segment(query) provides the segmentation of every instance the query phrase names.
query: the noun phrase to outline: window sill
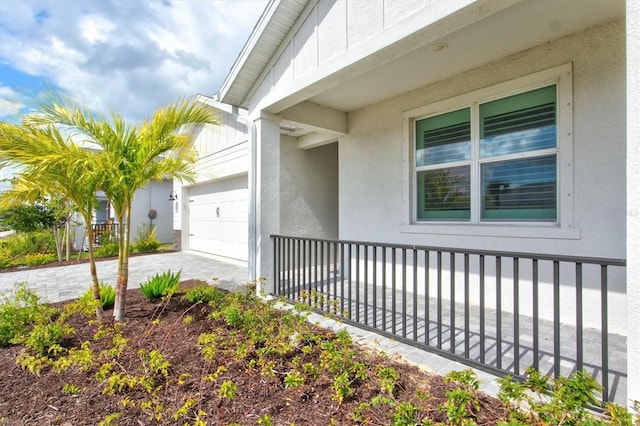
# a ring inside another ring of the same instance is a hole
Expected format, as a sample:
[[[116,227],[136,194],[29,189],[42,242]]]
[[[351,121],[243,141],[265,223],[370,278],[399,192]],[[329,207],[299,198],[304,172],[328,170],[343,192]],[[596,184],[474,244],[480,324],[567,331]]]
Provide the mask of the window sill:
[[[400,232],[410,234],[422,234],[490,237],[513,238],[556,239],[577,240],[581,238],[581,233],[579,229],[569,228],[563,228],[553,225],[544,226],[538,225],[500,225],[484,224],[480,225],[460,224],[420,223],[408,225],[401,225]]]

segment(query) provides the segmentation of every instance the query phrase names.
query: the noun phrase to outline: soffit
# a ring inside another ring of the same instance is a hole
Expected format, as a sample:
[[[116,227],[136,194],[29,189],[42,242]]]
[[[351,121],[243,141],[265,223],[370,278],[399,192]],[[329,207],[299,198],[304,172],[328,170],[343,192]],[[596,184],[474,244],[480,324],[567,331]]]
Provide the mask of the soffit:
[[[490,62],[585,29],[625,16],[625,0],[528,0],[513,5],[437,40],[428,37],[429,28],[424,29],[425,38],[429,43],[381,65],[379,61],[368,61],[377,65],[368,69],[358,69],[359,63],[342,71],[346,77],[331,76],[332,84],[317,85],[306,93],[296,93],[291,98],[296,98],[295,103],[301,98],[327,107],[347,112],[356,110],[380,101],[464,72]],[[275,112],[289,106],[286,99],[267,109]],[[434,52],[434,46],[443,42],[447,49]],[[455,14],[442,19],[456,19]]]

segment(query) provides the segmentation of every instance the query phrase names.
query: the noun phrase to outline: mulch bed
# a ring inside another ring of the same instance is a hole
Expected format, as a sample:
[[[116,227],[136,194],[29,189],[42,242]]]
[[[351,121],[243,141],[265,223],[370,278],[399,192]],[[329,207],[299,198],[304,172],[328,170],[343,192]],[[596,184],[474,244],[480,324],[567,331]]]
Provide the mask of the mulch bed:
[[[117,368],[131,375],[140,363],[139,350],[160,350],[171,364],[171,373],[154,401],[165,409],[162,419],[151,419],[153,408],[144,409],[123,404],[123,394],[108,395],[103,392],[107,384],[96,379],[97,366],[85,373],[74,367],[59,374],[46,367],[38,377],[16,366],[16,357],[23,351],[22,347],[0,348],[0,425],[96,425],[110,414],[121,413],[113,425],[194,424],[194,414],[175,421],[171,413],[191,398],[198,399],[198,409],[208,413],[204,419],[210,425],[257,425],[263,415],[269,415],[274,425],[341,425],[358,424],[348,416],[359,403],[369,401],[379,390],[366,383],[358,387],[353,395],[340,404],[334,400],[330,382],[321,380],[295,388],[284,388],[282,370],[291,367],[283,362],[274,368],[280,373],[270,378],[247,366],[247,360],[238,361],[231,357],[216,360],[217,364],[225,367],[224,380],[232,380],[238,386],[237,397],[226,400],[219,395],[220,384],[201,380],[204,376],[215,372],[215,367],[206,363],[196,343],[199,335],[204,332],[226,333],[220,325],[207,318],[210,308],[202,305],[195,308],[176,294],[168,303],[148,301],[137,288],[127,293],[126,320],[123,335],[128,338],[131,349],[129,357],[118,358]],[[358,355],[371,366],[380,362],[393,367],[400,375],[396,398],[417,403],[414,388],[427,390],[431,398],[424,404],[431,407],[436,420],[446,422],[446,416],[435,408],[446,399],[445,392],[453,387],[439,376],[425,373],[414,366],[392,360],[364,349]],[[77,334],[63,343],[67,347],[78,347],[82,341],[91,341],[98,325],[89,323],[86,317],[78,314],[70,318]],[[494,424],[505,416],[505,411],[496,399],[480,394],[482,409],[478,424]],[[63,392],[64,385],[76,385],[80,391],[75,394]],[[134,401],[145,398],[138,391],[127,395]],[[181,292],[194,285],[193,281],[181,283]],[[382,416],[376,424],[390,424],[390,418]],[[187,309],[194,321],[183,321]],[[304,360],[320,366],[322,359]],[[95,354],[101,349],[91,344]],[[319,333],[332,334],[326,330],[318,329]],[[159,316],[160,321],[151,322]]]

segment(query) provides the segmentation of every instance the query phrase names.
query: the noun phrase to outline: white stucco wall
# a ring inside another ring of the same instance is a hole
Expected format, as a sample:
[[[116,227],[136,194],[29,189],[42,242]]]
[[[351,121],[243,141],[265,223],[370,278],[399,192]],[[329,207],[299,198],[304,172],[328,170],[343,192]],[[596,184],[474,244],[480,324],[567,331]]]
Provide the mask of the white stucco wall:
[[[633,401],[640,401],[640,334],[638,330],[640,323],[640,119],[640,53],[640,2],[628,0],[627,5],[627,140],[627,282],[627,320],[633,333],[629,333],[627,344],[628,404],[632,406]]]
[[[138,230],[144,224],[152,224],[156,226],[156,239],[162,243],[170,243],[172,240],[172,202],[168,200],[169,195],[172,189],[172,181],[169,180],[161,182],[152,182],[135,193],[132,205],[131,218],[131,238],[132,244],[138,237]],[[152,220],[149,219],[149,210],[156,210],[156,218]]]
[[[625,191],[625,92],[624,21],[618,21],[586,30],[511,56],[479,68],[349,114],[349,134],[339,139],[340,239],[361,240],[437,246],[618,258],[625,258],[625,218],[626,214]],[[494,237],[483,232],[454,235],[443,233],[438,227],[426,226],[417,233],[402,232],[402,224],[407,222],[402,209],[403,182],[406,178],[403,173],[403,112],[407,111],[573,61],[573,119],[574,123],[573,152],[573,225],[578,232],[567,238],[515,238],[510,236]],[[624,277],[618,277],[609,284],[612,291],[610,306],[625,306]],[[624,310],[613,310],[612,327],[618,332],[624,332],[626,324]],[[586,300],[594,301],[587,289]]]
[[[337,144],[335,143],[308,150],[299,149],[294,138],[283,136],[281,143],[281,160],[280,183],[281,193],[280,232],[284,235],[293,235],[303,237],[323,238],[334,239],[338,238],[338,167]]]

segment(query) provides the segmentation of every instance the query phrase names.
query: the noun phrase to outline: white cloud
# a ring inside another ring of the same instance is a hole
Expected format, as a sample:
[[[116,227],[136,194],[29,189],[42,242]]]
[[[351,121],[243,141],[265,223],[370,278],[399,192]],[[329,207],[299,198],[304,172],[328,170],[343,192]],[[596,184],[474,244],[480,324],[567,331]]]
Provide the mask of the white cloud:
[[[116,26],[109,20],[99,15],[88,15],[81,19],[78,25],[83,36],[90,44],[94,44],[97,42],[107,42],[109,35]]]
[[[45,0],[23,0],[19,2],[0,2],[0,62],[32,75],[46,78],[56,85],[74,94],[102,113],[118,111],[128,118],[138,120],[151,114],[155,108],[177,98],[202,93],[211,95],[218,90],[265,6],[267,0],[165,1],[122,1],[116,0],[92,2]]]
[[[23,102],[20,101],[20,95],[13,90],[9,87],[4,86],[0,86],[0,119],[5,119],[15,117],[23,108],[25,106]]]

